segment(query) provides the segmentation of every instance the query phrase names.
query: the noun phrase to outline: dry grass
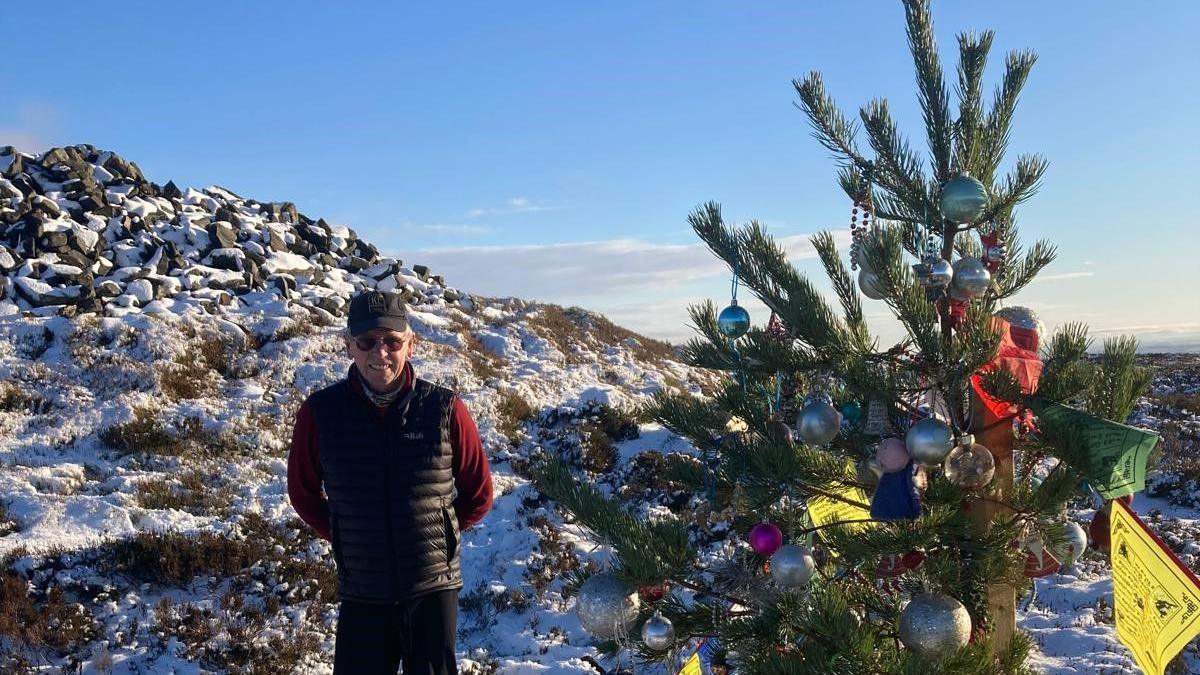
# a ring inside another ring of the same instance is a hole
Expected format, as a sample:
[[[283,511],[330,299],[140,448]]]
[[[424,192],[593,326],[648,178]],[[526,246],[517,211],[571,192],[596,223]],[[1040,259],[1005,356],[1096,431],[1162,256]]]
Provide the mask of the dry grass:
[[[167,425],[160,412],[150,408],[136,408],[132,420],[116,424],[100,431],[98,437],[106,445],[122,454],[132,454],[139,453],[168,456],[223,457],[241,454],[247,448],[232,434],[206,430],[199,418],[191,417],[184,418],[171,426]]]
[[[7,672],[25,658],[22,652],[35,654],[49,652],[61,657],[74,653],[98,635],[98,626],[92,614],[81,604],[67,602],[61,588],[53,587],[40,598],[31,590],[30,585],[22,575],[6,569],[0,572],[0,636],[11,641],[12,650],[0,658],[0,671]],[[5,662],[10,657],[15,661]]]
[[[515,445],[519,444],[523,436],[525,423],[535,420],[535,412],[528,402],[515,391],[508,391],[498,393],[499,400],[497,404],[497,422],[499,430]]]
[[[0,499],[0,537],[20,531],[20,525],[12,518],[8,512],[8,502]]]
[[[26,391],[21,385],[16,382],[5,380],[0,383],[0,412],[10,412],[25,411],[35,414],[42,414],[48,411],[52,405],[38,394]]]
[[[138,483],[136,495],[140,506],[149,509],[177,509],[197,515],[219,515],[230,507],[233,501],[233,494],[228,485],[222,484],[218,476],[200,469],[192,469],[181,474],[178,479],[157,479]]]
[[[631,350],[634,357],[645,362],[656,362],[666,359],[677,360],[674,347],[669,343],[648,338],[616,325],[602,315],[576,307],[563,308],[557,304],[537,305],[536,312],[528,314],[526,318],[531,328],[544,338],[552,342],[566,357],[569,363],[583,363],[586,359],[576,353],[575,346],[591,347],[593,351],[600,346],[621,345]]]

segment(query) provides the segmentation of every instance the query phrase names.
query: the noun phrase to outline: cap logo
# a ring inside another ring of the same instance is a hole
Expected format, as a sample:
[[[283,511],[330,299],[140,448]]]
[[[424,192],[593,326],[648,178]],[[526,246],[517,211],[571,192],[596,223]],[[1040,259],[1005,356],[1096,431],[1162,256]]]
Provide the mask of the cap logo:
[[[368,311],[372,314],[382,314],[386,312],[386,299],[382,294],[374,293],[368,296]]]

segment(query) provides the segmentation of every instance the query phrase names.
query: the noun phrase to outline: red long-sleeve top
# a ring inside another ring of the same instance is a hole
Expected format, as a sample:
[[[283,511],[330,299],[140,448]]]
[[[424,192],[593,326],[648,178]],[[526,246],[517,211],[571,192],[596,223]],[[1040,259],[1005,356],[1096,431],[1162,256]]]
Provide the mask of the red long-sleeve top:
[[[493,497],[490,469],[479,438],[477,427],[464,403],[456,395],[453,400],[449,423],[452,452],[452,468],[457,496],[453,503],[460,531],[465,530],[482,519],[491,506]],[[297,412],[288,462],[288,492],[290,500],[298,515],[324,539],[330,539],[330,514],[328,500],[323,490],[316,421],[306,401]],[[402,376],[406,380],[399,395],[403,397],[412,380],[412,366],[407,364]],[[356,394],[368,400],[357,377],[351,377]],[[387,407],[377,407],[380,416],[386,415]]]

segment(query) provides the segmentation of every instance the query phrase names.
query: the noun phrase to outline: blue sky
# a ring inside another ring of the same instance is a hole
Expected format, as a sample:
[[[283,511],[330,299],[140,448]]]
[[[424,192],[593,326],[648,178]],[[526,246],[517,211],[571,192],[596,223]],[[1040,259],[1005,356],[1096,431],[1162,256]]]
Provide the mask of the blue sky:
[[[900,3],[875,0],[836,2],[742,3],[311,3],[121,3],[121,12],[92,13],[84,3],[24,4],[7,14],[24,39],[10,44],[0,82],[0,142],[36,152],[52,144],[85,142],[123,153],[156,181],[198,186],[216,183],[258,200],[293,200],[304,214],[347,224],[406,263],[427,263],[458,287],[491,295],[514,295],[596,308],[629,327],[673,340],[685,337],[685,305],[703,298],[728,302],[728,272],[695,242],[685,216],[702,201],[719,200],[732,220],[759,219],[788,244],[801,269],[820,277],[801,235],[847,226],[850,206],[834,182],[834,164],[810,134],[789,82],[816,68],[848,114],[873,97],[886,97],[914,145],[923,140]],[[1119,331],[1139,333],[1146,346],[1200,349],[1200,288],[1195,215],[1198,85],[1200,5],[1188,3],[940,1],[934,4],[935,25],[945,65],[957,64],[955,32],[989,28],[996,32],[988,81],[998,80],[1007,50],[1033,48],[1040,56],[1018,110],[1010,152],[1039,152],[1051,161],[1043,190],[1018,212],[1025,240],[1047,236],[1060,245],[1060,259],[1017,299],[1038,309],[1051,325],[1072,319],[1089,322],[1098,337]],[[884,336],[896,335],[882,304],[869,305]]]

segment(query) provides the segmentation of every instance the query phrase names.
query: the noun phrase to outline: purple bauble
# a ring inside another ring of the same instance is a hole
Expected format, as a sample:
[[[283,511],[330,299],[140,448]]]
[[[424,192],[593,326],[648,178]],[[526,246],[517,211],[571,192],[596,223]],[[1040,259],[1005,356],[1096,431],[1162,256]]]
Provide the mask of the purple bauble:
[[[876,459],[886,472],[890,473],[903,470],[908,464],[910,458],[905,443],[900,438],[890,437],[882,440],[877,451]]]
[[[777,526],[768,522],[762,522],[755,526],[749,534],[749,542],[753,550],[759,555],[765,557],[771,557],[783,544],[783,534]]]

